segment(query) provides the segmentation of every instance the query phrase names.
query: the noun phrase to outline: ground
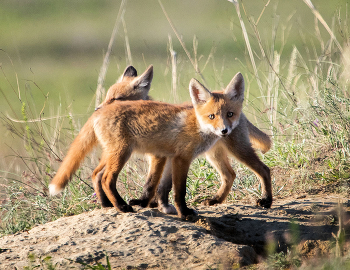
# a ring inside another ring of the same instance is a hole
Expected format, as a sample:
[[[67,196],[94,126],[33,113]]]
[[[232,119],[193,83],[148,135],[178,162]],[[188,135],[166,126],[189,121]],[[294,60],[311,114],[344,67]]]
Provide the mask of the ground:
[[[197,206],[198,216],[185,221],[173,216],[160,213],[155,209],[145,209],[137,208],[135,213],[119,213],[114,209],[98,209],[75,216],[61,218],[53,222],[37,226],[30,230],[0,238],[0,269],[21,269],[25,266],[30,266],[29,253],[35,256],[36,260],[32,267],[48,256],[52,256],[50,262],[57,265],[55,269],[65,269],[72,267],[81,268],[80,260],[92,265],[97,261],[105,265],[107,255],[112,268],[137,269],[175,269],[211,269],[216,268],[225,269],[230,267],[256,264],[261,268],[271,245],[277,252],[282,251],[286,252],[292,245],[297,246],[298,252],[302,258],[331,255],[334,249],[336,236],[339,230],[339,202],[341,203],[344,214],[340,221],[345,227],[348,236],[349,232],[350,200],[335,194],[319,195],[301,194],[285,199],[276,199],[271,209],[257,208],[252,201],[239,201],[233,204],[224,204],[211,207]],[[348,246],[344,246],[343,252],[348,252]]]

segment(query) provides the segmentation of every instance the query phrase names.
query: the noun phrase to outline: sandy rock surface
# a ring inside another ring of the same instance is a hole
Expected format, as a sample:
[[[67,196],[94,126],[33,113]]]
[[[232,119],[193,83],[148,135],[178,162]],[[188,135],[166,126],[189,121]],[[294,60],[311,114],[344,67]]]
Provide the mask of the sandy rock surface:
[[[184,221],[176,217],[160,213],[155,209],[147,209],[135,208],[137,213],[130,213],[122,214],[113,209],[100,209],[74,216],[61,218],[53,222],[37,226],[31,230],[0,238],[0,269],[21,269],[29,265],[28,254],[33,253],[38,258],[52,257],[51,261],[56,264],[56,269],[82,268],[78,261],[84,261],[92,264],[97,261],[105,265],[106,261],[105,254],[107,254],[112,268],[137,269],[211,269],[217,267],[231,266],[234,264],[247,265],[258,262],[259,256],[264,254],[265,241],[277,241],[280,250],[285,250],[290,242],[291,232],[290,219],[295,220],[300,241],[327,242],[332,238],[331,233],[336,233],[338,227],[332,218],[335,214],[338,198],[330,196],[326,198],[318,197],[302,197],[298,198],[277,202],[268,210],[249,205],[240,204],[209,207],[201,206],[197,208],[200,215],[189,221]],[[349,209],[345,203],[345,212]]]

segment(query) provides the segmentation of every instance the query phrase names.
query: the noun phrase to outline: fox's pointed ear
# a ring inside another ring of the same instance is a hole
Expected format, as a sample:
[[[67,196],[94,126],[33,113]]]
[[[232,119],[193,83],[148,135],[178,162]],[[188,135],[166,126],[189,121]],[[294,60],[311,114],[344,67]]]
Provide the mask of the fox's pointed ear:
[[[131,66],[126,67],[126,69],[125,69],[123,74],[116,80],[116,83],[121,83],[119,82],[123,81],[124,77],[137,77],[137,71],[134,67],[130,65]]]
[[[191,79],[189,86],[190,95],[192,100],[192,103],[195,105],[207,102],[211,97],[212,95],[210,91],[205,88],[202,84],[195,79]]]
[[[154,66],[150,65],[143,74],[141,74],[138,78],[133,81],[134,86],[140,88],[144,88],[148,90],[150,89],[150,87],[153,77],[153,67]]]
[[[243,76],[239,71],[233,78],[226,88],[224,92],[224,94],[228,95],[230,98],[231,99],[242,101],[244,100],[244,89],[245,91],[244,80]]]
[[[131,66],[128,66],[125,70],[123,74],[123,77],[137,77],[137,71],[134,67],[130,65]]]

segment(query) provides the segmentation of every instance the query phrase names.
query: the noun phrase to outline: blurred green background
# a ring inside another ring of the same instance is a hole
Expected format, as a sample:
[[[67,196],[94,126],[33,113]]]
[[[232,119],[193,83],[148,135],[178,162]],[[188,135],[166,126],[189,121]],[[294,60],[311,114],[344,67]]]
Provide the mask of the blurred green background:
[[[35,104],[36,111],[31,111],[34,117],[52,117],[72,113],[75,119],[80,119],[83,124],[94,110],[97,79],[121,3],[121,1],[103,0],[1,0],[0,5],[0,110],[1,116],[8,116],[22,121],[21,108],[23,102],[31,102]],[[192,56],[195,56],[193,43],[194,37],[198,41],[197,56],[199,66],[210,89],[219,89],[225,86],[236,72],[241,71],[245,77],[247,86],[250,90],[248,99],[258,108],[264,109],[259,102],[260,93],[256,89],[256,84],[242,34],[242,30],[233,4],[224,0],[163,0],[162,3],[181,36]],[[170,26],[157,0],[128,0],[126,6],[124,17],[126,30],[120,25],[112,53],[105,83],[107,88],[119,77],[129,62],[126,53],[126,36],[130,44],[133,65],[141,73],[148,65],[153,64],[155,74],[150,94],[156,99],[170,102],[174,100],[171,94],[171,67],[168,35],[172,36],[172,43],[178,57],[178,93],[181,101],[189,100],[188,85],[190,78],[195,77],[200,80]],[[287,65],[293,46],[296,45],[302,54],[313,54],[312,50],[320,50],[314,29],[314,17],[311,11],[302,0],[289,1],[265,0],[241,1],[241,12],[251,38],[253,34],[248,19],[257,20],[262,13],[258,25],[259,31],[262,36],[262,43],[268,48],[275,43],[275,50],[283,50],[281,65]],[[333,15],[345,9],[348,1],[342,0],[331,1],[321,0],[314,0],[313,3],[331,27]],[[1,137],[1,145],[0,158],[10,155],[21,142],[3,127],[0,127]],[[327,37],[328,33],[319,24],[321,35]],[[277,28],[276,37],[271,35],[275,26]],[[258,51],[260,47],[254,42],[253,49]],[[249,118],[250,109],[245,107],[245,112]]]

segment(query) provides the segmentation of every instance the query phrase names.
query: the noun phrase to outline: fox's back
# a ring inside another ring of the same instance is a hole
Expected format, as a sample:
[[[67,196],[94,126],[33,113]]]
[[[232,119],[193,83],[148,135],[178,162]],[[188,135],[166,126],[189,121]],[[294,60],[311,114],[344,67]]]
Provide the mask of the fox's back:
[[[186,110],[186,108],[161,102],[139,100],[137,101],[117,101],[96,112],[96,119],[108,129],[112,132],[116,131],[121,132],[126,131],[131,133],[130,136],[143,137],[166,127],[176,116],[179,113]]]
[[[97,135],[100,139],[101,145],[106,144],[125,141],[125,143],[132,146],[135,151],[167,154],[171,155],[177,152],[182,148],[190,147],[193,142],[198,143],[198,128],[193,111],[192,107],[185,105],[174,105],[161,102],[139,100],[141,101],[119,101],[104,107],[94,113],[94,124]],[[105,145],[107,148],[112,146]]]

